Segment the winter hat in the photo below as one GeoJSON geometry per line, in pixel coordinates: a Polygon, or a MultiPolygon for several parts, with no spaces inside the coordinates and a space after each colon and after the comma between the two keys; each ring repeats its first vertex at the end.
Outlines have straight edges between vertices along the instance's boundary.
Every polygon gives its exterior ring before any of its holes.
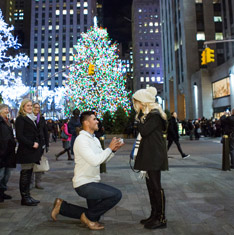
{"type": "Polygon", "coordinates": [[[157,94],[157,89],[154,87],[149,87],[145,89],[141,89],[137,91],[133,94],[133,98],[143,103],[153,103],[155,102],[155,98],[157,94]]]}

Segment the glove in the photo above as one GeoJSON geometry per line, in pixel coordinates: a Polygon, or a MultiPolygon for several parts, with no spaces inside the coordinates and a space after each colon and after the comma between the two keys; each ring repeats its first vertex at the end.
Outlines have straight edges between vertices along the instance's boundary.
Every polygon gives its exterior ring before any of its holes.
{"type": "Polygon", "coordinates": [[[47,146],[45,147],[46,153],[49,151],[49,147],[47,146]]]}

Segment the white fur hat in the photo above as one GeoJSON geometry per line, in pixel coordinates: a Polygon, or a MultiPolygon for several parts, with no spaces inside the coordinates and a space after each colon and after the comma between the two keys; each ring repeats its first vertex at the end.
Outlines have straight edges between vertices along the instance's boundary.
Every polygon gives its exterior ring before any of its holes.
{"type": "Polygon", "coordinates": [[[149,87],[145,89],[141,89],[137,91],[133,94],[133,98],[143,103],[154,103],[155,101],[155,100],[157,93],[157,89],[154,87],[149,87]]]}

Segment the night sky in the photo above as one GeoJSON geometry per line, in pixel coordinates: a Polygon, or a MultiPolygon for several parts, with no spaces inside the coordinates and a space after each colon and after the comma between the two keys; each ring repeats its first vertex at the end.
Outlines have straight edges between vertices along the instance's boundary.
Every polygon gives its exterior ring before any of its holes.
{"type": "Polygon", "coordinates": [[[104,16],[104,27],[108,29],[107,30],[112,40],[123,44],[123,51],[124,51],[128,48],[128,44],[131,40],[131,22],[127,21],[124,17],[131,19],[131,10],[132,0],[103,0],[104,16]]]}

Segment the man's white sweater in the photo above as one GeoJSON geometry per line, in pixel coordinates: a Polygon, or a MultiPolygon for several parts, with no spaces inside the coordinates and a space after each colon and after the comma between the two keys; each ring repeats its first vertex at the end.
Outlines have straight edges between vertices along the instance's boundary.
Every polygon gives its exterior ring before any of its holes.
{"type": "Polygon", "coordinates": [[[101,178],[100,177],[100,164],[109,160],[114,156],[114,154],[110,148],[103,150],[99,141],[96,137],[93,136],[89,133],[83,130],[79,133],[79,134],[74,143],[73,149],[74,149],[75,160],[75,164],[73,182],[73,187],[76,188],[82,185],[87,184],[93,182],[99,182],[101,178]]]}

